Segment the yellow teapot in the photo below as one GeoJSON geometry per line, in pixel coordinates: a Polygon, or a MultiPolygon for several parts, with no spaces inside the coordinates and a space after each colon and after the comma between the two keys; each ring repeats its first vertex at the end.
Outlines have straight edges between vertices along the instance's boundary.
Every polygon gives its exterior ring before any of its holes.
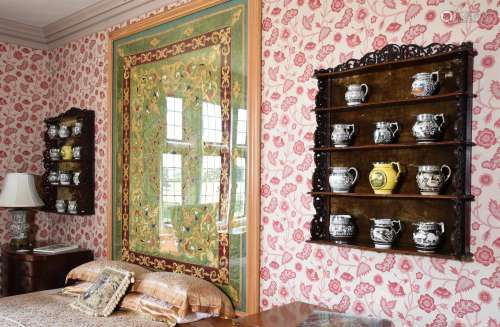
{"type": "Polygon", "coordinates": [[[399,162],[392,162],[388,163],[380,162],[373,163],[374,168],[371,171],[369,175],[369,180],[370,184],[373,189],[375,194],[392,194],[392,192],[398,183],[398,179],[402,172],[402,167],[399,162]]]}

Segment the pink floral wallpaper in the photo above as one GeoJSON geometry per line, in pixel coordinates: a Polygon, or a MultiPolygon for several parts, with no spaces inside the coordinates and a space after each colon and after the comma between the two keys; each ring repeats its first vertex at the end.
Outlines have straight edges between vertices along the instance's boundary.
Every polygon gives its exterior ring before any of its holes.
{"type": "MultiPolygon", "coordinates": [[[[500,302],[500,141],[500,80],[499,74],[500,44],[499,2],[493,0],[452,2],[440,0],[263,0],[263,56],[262,131],[261,308],[266,309],[295,300],[319,304],[343,313],[392,319],[396,326],[498,326],[500,302]],[[422,45],[434,42],[462,42],[473,41],[479,53],[475,60],[474,89],[478,96],[474,101],[474,140],[478,145],[473,150],[473,191],[477,199],[472,206],[472,239],[473,263],[407,256],[382,255],[369,252],[305,244],[309,236],[309,223],[314,212],[311,199],[308,195],[314,164],[308,148],[313,144],[314,116],[309,110],[315,106],[316,82],[312,77],[313,69],[334,66],[350,58],[357,58],[388,43],[414,43],[422,45]]],[[[40,132],[43,116],[57,114],[75,105],[96,110],[96,215],[85,217],[50,216],[50,228],[42,226],[40,236],[56,241],[72,242],[94,249],[97,256],[106,256],[106,202],[109,196],[104,187],[109,180],[109,173],[105,171],[107,108],[106,74],[107,30],[75,41],[47,53],[0,43],[0,107],[3,118],[0,122],[0,177],[6,170],[21,168],[40,173],[38,138],[32,135],[40,132]],[[26,116],[34,120],[28,124],[17,120],[26,116]],[[28,83],[23,75],[31,75],[36,82],[28,83]],[[8,65],[15,67],[12,73],[6,73],[8,65]],[[23,109],[16,111],[15,103],[21,103],[23,109]],[[14,139],[23,141],[12,145],[14,139]]],[[[0,223],[0,240],[5,237],[5,223],[0,223]]],[[[5,220],[5,214],[0,212],[0,219],[5,220]]]]}
{"type": "Polygon", "coordinates": [[[416,1],[400,0],[263,0],[263,25],[262,164],[261,307],[265,309],[295,300],[321,304],[342,313],[392,319],[397,326],[498,326],[500,322],[500,201],[500,78],[500,46],[499,1],[465,1],[455,2],[439,0],[416,1]],[[312,245],[304,242],[309,238],[309,223],[314,212],[311,199],[306,193],[311,189],[311,178],[314,166],[312,155],[307,149],[313,145],[314,116],[309,110],[315,106],[316,82],[312,77],[313,69],[334,66],[350,58],[359,58],[365,53],[392,43],[412,43],[423,45],[433,42],[451,43],[471,40],[479,53],[475,60],[474,91],[478,96],[474,101],[474,141],[479,145],[473,149],[473,191],[477,198],[472,207],[472,248],[475,263],[467,263],[409,256],[382,255],[371,252],[312,245]]]}
{"type": "MultiPolygon", "coordinates": [[[[41,162],[43,147],[43,143],[41,138],[42,132],[43,119],[49,115],[49,90],[50,76],[47,71],[49,63],[46,51],[32,49],[0,42],[0,190],[3,184],[4,175],[8,172],[25,172],[40,174],[44,171],[41,162]]],[[[48,215],[39,212],[36,216],[36,238],[42,240],[47,240],[49,235],[49,224],[48,215]]],[[[0,209],[0,247],[10,241],[9,227],[10,219],[7,209],[0,209]]]]}

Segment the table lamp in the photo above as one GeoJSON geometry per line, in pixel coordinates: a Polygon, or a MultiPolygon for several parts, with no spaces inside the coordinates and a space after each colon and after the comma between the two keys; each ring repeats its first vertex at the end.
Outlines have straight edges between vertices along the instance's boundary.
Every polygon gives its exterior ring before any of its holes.
{"type": "Polygon", "coordinates": [[[36,191],[34,175],[26,173],[7,173],[2,191],[0,195],[0,207],[9,208],[14,208],[10,210],[12,218],[11,230],[11,240],[10,244],[13,249],[28,249],[30,245],[28,239],[28,235],[30,227],[27,218],[27,214],[28,208],[39,207],[44,206],[44,203],[36,191]]]}

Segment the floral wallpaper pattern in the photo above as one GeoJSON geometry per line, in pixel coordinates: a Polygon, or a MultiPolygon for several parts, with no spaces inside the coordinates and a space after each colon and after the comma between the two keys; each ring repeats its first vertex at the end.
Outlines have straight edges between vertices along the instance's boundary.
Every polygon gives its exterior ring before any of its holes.
{"type": "Polygon", "coordinates": [[[342,313],[391,319],[398,326],[498,326],[500,322],[498,311],[500,303],[500,151],[499,137],[500,129],[500,46],[499,1],[465,1],[457,2],[438,0],[417,1],[401,0],[263,0],[263,27],[262,164],[261,305],[263,309],[296,300],[320,304],[342,313]],[[379,49],[389,43],[412,43],[424,45],[434,42],[449,43],[473,41],[479,54],[475,59],[474,91],[478,96],[474,101],[474,141],[478,144],[473,150],[473,191],[477,198],[472,205],[472,241],[473,263],[387,254],[308,244],[310,221],[314,212],[311,197],[306,194],[311,189],[311,178],[314,167],[312,155],[307,149],[313,145],[315,118],[312,112],[317,81],[311,77],[315,68],[332,67],[351,58],[358,58],[367,52],[379,49]]]}
{"type": "MultiPolygon", "coordinates": [[[[38,50],[0,42],[0,190],[3,185],[3,180],[7,172],[24,172],[40,174],[44,171],[41,162],[43,147],[42,132],[43,119],[49,115],[49,89],[50,77],[48,73],[48,67],[49,63],[46,51],[38,50]]],[[[47,240],[49,235],[49,223],[48,216],[44,213],[37,213],[36,218],[36,237],[40,240],[47,240]]],[[[9,227],[10,219],[7,209],[0,209],[0,247],[10,241],[9,227]]]]}
{"type": "MultiPolygon", "coordinates": [[[[500,306],[500,165],[500,79],[498,75],[500,52],[499,2],[493,0],[456,2],[437,0],[263,0],[262,37],[263,91],[262,95],[261,280],[261,308],[265,309],[296,300],[319,304],[342,313],[392,319],[396,326],[499,326],[498,310],[500,306]],[[314,212],[311,199],[307,194],[311,187],[311,178],[314,167],[312,155],[307,149],[313,144],[314,116],[309,110],[315,106],[316,82],[312,77],[313,69],[334,66],[350,58],[358,58],[389,43],[414,43],[422,45],[433,42],[452,43],[472,40],[479,54],[475,59],[474,84],[474,140],[478,145],[473,148],[473,192],[477,199],[472,205],[472,263],[408,256],[383,255],[364,251],[312,245],[305,242],[309,236],[309,223],[314,212]]],[[[106,69],[107,33],[102,31],[50,51],[34,65],[50,65],[38,79],[48,82],[50,93],[50,115],[61,112],[74,105],[96,110],[97,133],[96,138],[96,215],[91,217],[52,216],[49,231],[51,240],[74,242],[94,249],[97,256],[105,256],[106,226],[105,204],[108,196],[104,187],[109,179],[105,170],[106,110],[106,69]]],[[[38,51],[0,43],[0,115],[12,111],[13,103],[34,97],[38,104],[46,92],[42,85],[22,91],[26,82],[15,81],[6,82],[5,61],[13,61],[16,68],[22,60],[13,59],[16,50],[34,53],[38,51]],[[9,93],[23,94],[11,100],[9,93]],[[5,91],[5,84],[15,91],[5,91]]],[[[21,137],[25,132],[16,126],[14,132],[7,127],[7,118],[0,120],[0,176],[11,167],[33,166],[31,171],[39,171],[36,144],[16,161],[16,154],[5,140],[8,134],[21,137]]],[[[29,103],[14,117],[47,113],[45,104],[39,110],[29,103]]],[[[32,123],[23,125],[35,129],[41,126],[42,117],[32,123]]],[[[5,236],[3,222],[0,226],[0,238],[5,236]]],[[[25,70],[17,67],[21,78],[25,70]]]]}

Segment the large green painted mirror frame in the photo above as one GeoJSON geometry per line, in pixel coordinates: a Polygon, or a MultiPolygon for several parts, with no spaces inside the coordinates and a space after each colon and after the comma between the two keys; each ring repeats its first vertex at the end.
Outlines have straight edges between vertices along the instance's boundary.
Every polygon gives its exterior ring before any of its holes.
{"type": "Polygon", "coordinates": [[[260,137],[260,1],[250,0],[196,0],[189,3],[110,33],[109,50],[109,134],[113,137],[108,143],[109,162],[108,169],[113,174],[108,193],[114,195],[108,207],[108,252],[113,258],[135,263],[157,270],[178,272],[203,278],[214,283],[227,293],[238,311],[249,313],[257,312],[259,307],[260,137]]]}

